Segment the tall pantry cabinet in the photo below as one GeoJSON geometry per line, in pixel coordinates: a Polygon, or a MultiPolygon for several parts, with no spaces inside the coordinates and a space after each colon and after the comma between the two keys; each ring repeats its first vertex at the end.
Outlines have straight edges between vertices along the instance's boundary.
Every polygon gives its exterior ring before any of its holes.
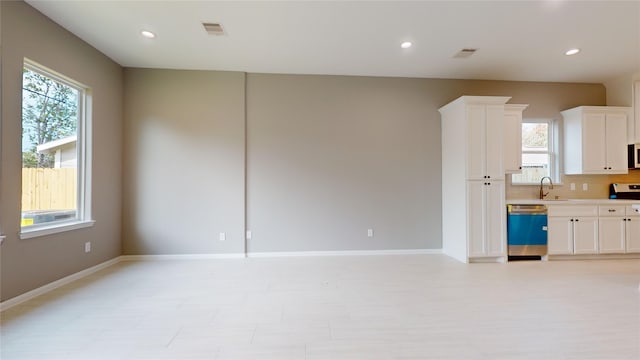
{"type": "Polygon", "coordinates": [[[442,142],[442,200],[443,232],[443,253],[464,262],[477,261],[506,261],[506,239],[505,173],[503,157],[505,104],[511,97],[475,96],[463,96],[439,109],[441,116],[442,142]]]}

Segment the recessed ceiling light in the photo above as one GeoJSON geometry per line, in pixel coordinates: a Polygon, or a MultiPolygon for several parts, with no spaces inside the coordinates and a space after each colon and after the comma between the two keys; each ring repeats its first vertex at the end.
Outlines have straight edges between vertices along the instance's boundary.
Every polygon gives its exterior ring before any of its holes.
{"type": "Polygon", "coordinates": [[[565,52],[565,55],[569,56],[573,55],[578,54],[581,50],[577,48],[573,48],[568,50],[565,52]]]}
{"type": "Polygon", "coordinates": [[[141,33],[141,35],[147,38],[148,38],[152,39],[156,37],[155,33],[152,32],[147,30],[142,30],[141,33]]]}
{"type": "Polygon", "coordinates": [[[409,48],[413,45],[412,42],[406,41],[400,44],[401,48],[405,49],[409,48]]]}

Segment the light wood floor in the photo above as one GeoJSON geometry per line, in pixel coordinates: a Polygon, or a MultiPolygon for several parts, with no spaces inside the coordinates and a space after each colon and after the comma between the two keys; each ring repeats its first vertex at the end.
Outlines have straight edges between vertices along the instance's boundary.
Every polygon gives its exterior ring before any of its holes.
{"type": "Polygon", "coordinates": [[[441,255],[369,256],[229,259],[225,260],[172,260],[120,263],[81,280],[3,312],[1,326],[1,359],[310,359],[640,359],[640,260],[525,262],[502,264],[462,264],[441,255]]]}

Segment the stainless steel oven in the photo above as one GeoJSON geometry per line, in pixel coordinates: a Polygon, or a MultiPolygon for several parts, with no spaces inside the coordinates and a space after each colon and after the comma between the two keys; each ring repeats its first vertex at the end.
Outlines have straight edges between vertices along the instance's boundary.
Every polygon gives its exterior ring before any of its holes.
{"type": "Polygon", "coordinates": [[[640,200],[640,184],[625,184],[615,183],[610,185],[610,198],[614,199],[640,200]]]}

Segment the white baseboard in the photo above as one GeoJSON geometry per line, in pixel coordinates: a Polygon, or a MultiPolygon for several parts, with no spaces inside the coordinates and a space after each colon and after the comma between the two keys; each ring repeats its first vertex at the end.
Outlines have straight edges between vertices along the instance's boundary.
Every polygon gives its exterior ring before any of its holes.
{"type": "Polygon", "coordinates": [[[213,259],[232,259],[245,258],[245,253],[227,253],[225,254],[174,254],[152,255],[124,255],[120,256],[121,261],[141,261],[164,260],[190,260],[213,259]]]}
{"type": "Polygon", "coordinates": [[[113,265],[121,261],[120,256],[107,261],[57,280],[35,289],[20,295],[4,301],[0,303],[0,312],[41,295],[85,277],[96,272],[113,265]]]}
{"type": "Polygon", "coordinates": [[[423,255],[442,254],[442,249],[402,249],[400,250],[356,250],[334,251],[313,251],[291,252],[251,252],[247,253],[247,257],[251,258],[270,257],[298,257],[321,256],[360,256],[383,255],[423,255]]]}

